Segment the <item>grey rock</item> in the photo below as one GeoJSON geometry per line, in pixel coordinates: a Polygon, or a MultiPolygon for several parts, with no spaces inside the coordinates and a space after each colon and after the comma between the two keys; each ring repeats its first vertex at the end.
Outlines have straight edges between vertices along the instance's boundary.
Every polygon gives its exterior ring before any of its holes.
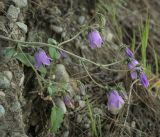
{"type": "Polygon", "coordinates": [[[83,116],[79,114],[77,117],[77,122],[80,123],[82,122],[83,116]]]}
{"type": "Polygon", "coordinates": [[[5,114],[5,110],[3,106],[1,104],[0,107],[0,118],[4,116],[5,114]]]}
{"type": "Polygon", "coordinates": [[[69,75],[66,70],[64,65],[62,64],[57,64],[56,66],[55,75],[55,79],[57,82],[61,82],[65,83],[65,87],[68,92],[69,92],[71,97],[75,94],[74,93],[72,86],[70,84],[70,80],[69,75]]]}
{"type": "Polygon", "coordinates": [[[7,12],[7,16],[14,21],[16,21],[20,12],[20,9],[12,5],[11,4],[7,12]]]}
{"type": "Polygon", "coordinates": [[[86,104],[85,101],[80,100],[79,102],[79,106],[82,108],[85,107],[86,104]]]}
{"type": "Polygon", "coordinates": [[[61,37],[64,38],[66,37],[66,32],[62,32],[61,37]]]}
{"type": "Polygon", "coordinates": [[[63,137],[69,137],[69,131],[65,131],[62,136],[63,137]]]}
{"type": "Polygon", "coordinates": [[[83,25],[85,21],[85,16],[80,16],[78,19],[78,23],[81,25],[83,25]]]}
{"type": "Polygon", "coordinates": [[[134,121],[131,122],[131,127],[134,128],[136,127],[136,122],[134,121]]]}
{"type": "Polygon", "coordinates": [[[12,0],[15,4],[17,7],[22,8],[27,6],[28,5],[28,1],[26,0],[12,0]]]}
{"type": "Polygon", "coordinates": [[[56,105],[58,106],[63,110],[64,114],[67,112],[66,106],[65,105],[63,101],[59,98],[57,98],[56,101],[56,105]]]}
{"type": "Polygon", "coordinates": [[[8,79],[9,80],[11,81],[13,77],[13,75],[11,71],[5,71],[3,72],[4,74],[8,79]]]}
{"type": "Polygon", "coordinates": [[[21,110],[21,106],[19,102],[17,101],[13,102],[13,103],[11,107],[11,110],[14,112],[20,112],[21,110]]]}
{"type": "Polygon", "coordinates": [[[4,75],[0,75],[0,88],[5,89],[9,88],[10,86],[10,82],[4,75]]]}
{"type": "Polygon", "coordinates": [[[56,81],[60,82],[61,81],[69,82],[70,80],[69,79],[69,75],[66,70],[64,65],[62,64],[57,64],[56,67],[55,74],[56,78],[55,76],[56,81]]]}
{"type": "Polygon", "coordinates": [[[86,95],[86,91],[85,90],[86,88],[84,84],[82,83],[81,82],[79,87],[81,95],[84,95],[82,96],[86,95]]]}
{"type": "Polygon", "coordinates": [[[28,29],[27,25],[21,22],[16,22],[16,23],[21,30],[25,33],[27,33],[28,29]]]}
{"type": "Polygon", "coordinates": [[[86,123],[85,125],[84,123],[84,127],[87,129],[90,128],[90,124],[86,123]]]}
{"type": "Polygon", "coordinates": [[[50,28],[55,32],[58,34],[62,33],[63,32],[63,28],[59,26],[53,25],[51,25],[50,28]]]}
{"type": "Polygon", "coordinates": [[[0,97],[5,97],[5,93],[2,91],[0,91],[0,97]]]}

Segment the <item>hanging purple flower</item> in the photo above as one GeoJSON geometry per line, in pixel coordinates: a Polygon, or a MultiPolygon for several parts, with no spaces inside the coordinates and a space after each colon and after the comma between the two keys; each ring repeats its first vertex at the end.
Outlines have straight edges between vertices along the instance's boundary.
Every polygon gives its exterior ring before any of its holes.
{"type": "Polygon", "coordinates": [[[136,67],[139,63],[137,60],[133,59],[128,63],[128,69],[130,69],[130,70],[136,67]]]}
{"type": "Polygon", "coordinates": [[[74,109],[75,108],[72,101],[70,97],[66,95],[66,97],[65,95],[63,99],[65,104],[68,108],[70,108],[74,109]]]}
{"type": "Polygon", "coordinates": [[[134,56],[133,52],[128,48],[125,48],[125,52],[127,56],[128,57],[133,58],[134,56]]]}
{"type": "Polygon", "coordinates": [[[138,77],[137,71],[135,70],[134,70],[130,72],[132,80],[133,79],[137,79],[138,77]]]}
{"type": "Polygon", "coordinates": [[[67,53],[63,51],[60,51],[60,54],[62,58],[67,58],[67,53]]]}
{"type": "Polygon", "coordinates": [[[52,59],[48,57],[43,49],[39,49],[34,55],[35,60],[36,62],[35,66],[37,69],[43,65],[50,65],[50,60],[52,59]]]}
{"type": "Polygon", "coordinates": [[[139,77],[141,83],[146,89],[149,85],[149,82],[147,78],[147,77],[144,72],[142,72],[139,77]]]}
{"type": "Polygon", "coordinates": [[[98,48],[102,47],[103,41],[98,31],[96,30],[92,31],[88,34],[88,36],[89,44],[92,49],[97,48],[98,48]]]}
{"type": "Polygon", "coordinates": [[[108,104],[108,110],[113,114],[117,114],[124,104],[124,100],[122,98],[118,93],[117,91],[113,90],[108,96],[108,101],[107,106],[108,104]]]}

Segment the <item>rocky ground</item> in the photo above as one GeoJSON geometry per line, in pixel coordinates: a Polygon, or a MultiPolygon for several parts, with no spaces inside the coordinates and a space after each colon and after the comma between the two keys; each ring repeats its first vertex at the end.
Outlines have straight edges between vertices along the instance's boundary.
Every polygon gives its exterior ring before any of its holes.
{"type": "MultiPolygon", "coordinates": [[[[159,71],[157,68],[155,53],[157,53],[157,62],[159,63],[160,55],[159,35],[160,29],[159,25],[160,15],[159,9],[160,3],[158,0],[136,0],[132,1],[122,0],[80,0],[34,0],[1,0],[0,3],[0,89],[0,136],[3,137],[119,137],[117,136],[125,137],[129,136],[134,137],[160,137],[160,108],[160,98],[159,93],[160,89],[159,78],[159,71]],[[146,54],[147,63],[151,71],[148,75],[150,85],[148,89],[143,88],[139,83],[133,84],[127,69],[126,63],[118,63],[108,67],[97,66],[97,64],[108,64],[125,59],[125,54],[119,49],[122,43],[126,44],[135,49],[135,57],[141,62],[141,27],[149,16],[150,22],[150,29],[147,49],[146,54]],[[28,53],[33,56],[36,48],[41,46],[41,43],[47,43],[48,38],[53,38],[60,44],[60,48],[64,49],[70,53],[66,58],[61,58],[52,61],[51,67],[46,67],[45,76],[40,81],[38,77],[40,73],[16,58],[16,55],[12,56],[5,56],[3,51],[11,47],[15,49],[16,53],[21,52],[28,53]],[[119,89],[121,95],[125,101],[125,104],[121,111],[116,115],[111,114],[107,108],[107,93],[114,88],[119,89]],[[61,107],[64,113],[63,121],[57,132],[50,132],[50,120],[51,110],[54,105],[61,107]],[[87,34],[93,27],[98,29],[103,36],[104,46],[101,48],[93,50],[88,46],[87,34]],[[47,92],[48,81],[54,81],[56,94],[53,96],[47,92]],[[70,97],[72,104],[66,105],[64,101],[64,94],[70,97]],[[21,43],[20,49],[17,40],[31,43],[21,43]],[[39,45],[35,43],[30,42],[39,42],[39,45]],[[87,60],[92,60],[95,64],[87,60]]],[[[46,52],[49,47],[42,47],[46,52]]]]}

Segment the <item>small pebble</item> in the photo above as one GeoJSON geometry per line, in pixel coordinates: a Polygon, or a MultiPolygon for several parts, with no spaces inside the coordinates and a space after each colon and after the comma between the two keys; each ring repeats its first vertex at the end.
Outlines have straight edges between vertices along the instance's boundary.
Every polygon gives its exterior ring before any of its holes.
{"type": "Polygon", "coordinates": [[[6,89],[10,87],[10,82],[5,76],[1,75],[0,75],[0,88],[5,89],[6,89]]]}
{"type": "Polygon", "coordinates": [[[81,123],[83,118],[82,115],[79,114],[77,117],[77,123],[81,123]]]}
{"type": "Polygon", "coordinates": [[[64,114],[68,111],[67,110],[65,105],[63,101],[59,98],[57,98],[56,101],[57,106],[58,106],[63,110],[64,114]]]}
{"type": "Polygon", "coordinates": [[[61,37],[64,38],[66,37],[66,32],[62,32],[61,37]]]}
{"type": "Polygon", "coordinates": [[[90,128],[90,124],[86,123],[88,124],[84,124],[84,126],[86,129],[90,128]]]}
{"type": "Polygon", "coordinates": [[[80,16],[78,19],[78,23],[81,25],[83,25],[85,20],[85,16],[80,16]]]}
{"type": "Polygon", "coordinates": [[[80,100],[79,102],[79,106],[82,108],[85,107],[86,104],[85,101],[80,100]]]}
{"type": "Polygon", "coordinates": [[[25,83],[24,82],[25,77],[23,73],[19,83],[19,86],[21,86],[25,83]]]}
{"type": "Polygon", "coordinates": [[[16,22],[16,23],[21,30],[25,33],[27,33],[28,29],[27,25],[21,22],[16,22]]]}
{"type": "Polygon", "coordinates": [[[12,0],[15,4],[17,7],[22,8],[27,6],[28,5],[28,1],[26,0],[12,0]]]}
{"type": "Polygon", "coordinates": [[[84,84],[82,83],[81,82],[79,87],[81,95],[84,95],[82,96],[86,95],[86,91],[85,90],[86,88],[84,84]]]}
{"type": "Polygon", "coordinates": [[[3,106],[1,104],[0,106],[0,118],[5,115],[5,110],[3,106]]]}
{"type": "Polygon", "coordinates": [[[19,102],[17,101],[13,102],[13,103],[11,107],[11,110],[14,112],[20,112],[21,108],[21,106],[19,102]]]}
{"type": "Polygon", "coordinates": [[[55,25],[51,25],[50,28],[55,32],[58,34],[62,33],[63,32],[63,28],[55,25]]]}
{"type": "Polygon", "coordinates": [[[20,9],[12,5],[11,4],[7,12],[7,16],[14,21],[16,21],[20,12],[20,9]]]}
{"type": "Polygon", "coordinates": [[[9,80],[11,81],[13,77],[13,75],[11,71],[5,71],[3,72],[4,74],[8,79],[9,80]]]}
{"type": "Polygon", "coordinates": [[[63,137],[69,137],[69,131],[65,131],[62,136],[63,137]]]}
{"type": "Polygon", "coordinates": [[[58,64],[56,65],[55,76],[55,80],[58,82],[63,81],[69,83],[70,79],[69,80],[69,75],[65,68],[66,67],[62,64],[58,64]]]}
{"type": "Polygon", "coordinates": [[[0,97],[5,97],[5,93],[2,91],[0,91],[0,97]]]}
{"type": "Polygon", "coordinates": [[[134,121],[131,122],[131,127],[134,128],[136,127],[136,122],[134,121]]]}

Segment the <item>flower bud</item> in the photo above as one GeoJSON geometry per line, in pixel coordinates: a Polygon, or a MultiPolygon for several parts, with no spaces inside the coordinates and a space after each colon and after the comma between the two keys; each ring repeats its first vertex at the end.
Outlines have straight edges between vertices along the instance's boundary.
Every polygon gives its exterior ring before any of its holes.
{"type": "Polygon", "coordinates": [[[139,63],[137,60],[133,59],[128,63],[128,69],[130,69],[130,70],[135,68],[139,63]]]}
{"type": "Polygon", "coordinates": [[[141,73],[139,78],[142,85],[146,88],[149,86],[149,82],[146,75],[142,72],[143,73],[141,73]]]}
{"type": "Polygon", "coordinates": [[[64,102],[67,107],[73,109],[75,108],[71,99],[69,96],[64,96],[64,102]]]}
{"type": "Polygon", "coordinates": [[[133,58],[134,56],[133,52],[128,48],[125,48],[125,52],[127,56],[128,57],[133,58]]]}

